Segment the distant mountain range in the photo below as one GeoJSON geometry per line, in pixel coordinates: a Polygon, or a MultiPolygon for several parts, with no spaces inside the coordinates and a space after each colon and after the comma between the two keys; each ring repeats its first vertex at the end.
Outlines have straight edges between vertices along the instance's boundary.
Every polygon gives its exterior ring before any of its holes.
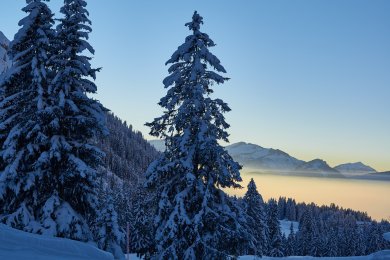
{"type": "Polygon", "coordinates": [[[11,62],[7,54],[7,49],[8,51],[10,41],[8,40],[4,34],[0,31],[0,74],[1,74],[6,71],[5,70],[9,68],[11,64],[11,62]]]}
{"type": "MultiPolygon", "coordinates": [[[[346,177],[359,177],[359,179],[375,179],[379,178],[390,179],[390,173],[378,173],[375,169],[360,162],[342,164],[335,167],[329,166],[326,161],[319,159],[315,159],[307,162],[293,157],[287,153],[278,149],[269,148],[265,148],[255,144],[239,142],[226,146],[226,149],[233,158],[245,167],[262,171],[282,174],[306,176],[337,177],[341,178],[346,177]]],[[[161,140],[151,140],[150,142],[157,150],[162,151],[165,149],[164,142],[161,140]]]]}

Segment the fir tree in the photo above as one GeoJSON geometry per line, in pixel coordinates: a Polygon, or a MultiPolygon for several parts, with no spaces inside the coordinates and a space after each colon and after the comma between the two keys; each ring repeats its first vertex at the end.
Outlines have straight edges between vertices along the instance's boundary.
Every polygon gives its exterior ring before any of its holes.
{"type": "Polygon", "coordinates": [[[55,196],[55,192],[47,193],[51,186],[50,179],[50,172],[44,165],[49,158],[47,150],[50,141],[46,131],[48,98],[47,92],[50,70],[48,66],[48,60],[52,52],[51,45],[54,35],[52,27],[54,23],[52,12],[45,3],[40,0],[26,0],[27,4],[22,10],[28,14],[19,22],[20,28],[10,45],[9,56],[13,61],[13,65],[2,77],[0,81],[1,98],[0,107],[0,172],[0,220],[10,226],[29,232],[48,234],[54,234],[56,228],[50,212],[58,202],[55,196]]]}
{"type": "Polygon", "coordinates": [[[267,246],[268,229],[266,223],[266,214],[262,197],[257,190],[255,182],[252,177],[248,185],[248,189],[243,199],[244,203],[245,211],[248,217],[248,225],[250,232],[253,236],[255,240],[254,250],[250,250],[246,253],[248,254],[261,256],[267,252],[267,246]]]}
{"type": "Polygon", "coordinates": [[[223,113],[231,110],[221,99],[212,99],[209,95],[213,93],[212,85],[224,83],[227,79],[216,72],[226,72],[218,58],[207,49],[215,45],[208,35],[200,31],[200,26],[203,22],[203,18],[195,11],[192,21],[186,24],[192,32],[185,41],[173,54],[166,64],[172,64],[169,69],[170,75],[164,79],[163,83],[168,90],[167,95],[160,100],[159,105],[165,109],[164,115],[145,125],[151,127],[151,135],[165,139],[166,149],[160,158],[151,164],[147,171],[147,186],[158,188],[160,199],[156,220],[156,237],[158,257],[174,259],[199,259],[222,258],[238,254],[238,248],[249,241],[248,235],[238,221],[239,211],[220,188],[231,187],[237,188],[242,187],[236,182],[241,181],[239,170],[241,168],[218,142],[219,140],[228,141],[228,134],[226,130],[229,126],[225,121],[223,113]]]}

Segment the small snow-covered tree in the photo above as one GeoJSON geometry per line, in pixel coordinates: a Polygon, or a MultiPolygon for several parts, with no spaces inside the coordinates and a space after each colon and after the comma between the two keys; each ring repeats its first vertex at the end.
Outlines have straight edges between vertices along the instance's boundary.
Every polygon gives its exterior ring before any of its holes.
{"type": "Polygon", "coordinates": [[[116,258],[124,258],[122,250],[120,246],[124,241],[124,236],[119,227],[117,218],[117,214],[114,208],[113,201],[111,195],[107,194],[106,199],[102,200],[103,204],[99,210],[99,214],[96,220],[95,226],[96,230],[96,238],[98,246],[102,249],[113,253],[116,258]]]}
{"type": "Polygon", "coordinates": [[[284,252],[282,240],[282,236],[280,228],[280,226],[278,218],[278,206],[276,200],[272,199],[270,199],[268,203],[267,225],[268,225],[269,236],[268,245],[269,245],[268,250],[268,256],[275,257],[280,257],[284,256],[284,252]]]}
{"type": "Polygon", "coordinates": [[[215,45],[208,35],[200,31],[200,27],[204,19],[195,11],[191,22],[186,24],[192,32],[173,54],[166,64],[172,64],[169,69],[170,75],[164,79],[163,83],[168,90],[167,95],[160,100],[159,105],[165,109],[164,114],[146,125],[151,127],[151,135],[165,139],[166,149],[160,158],[152,163],[147,171],[147,186],[157,188],[159,195],[159,206],[155,222],[156,228],[157,256],[166,259],[198,259],[225,258],[229,255],[237,255],[239,247],[249,242],[248,234],[240,224],[238,210],[227,196],[220,188],[231,187],[237,188],[241,187],[238,183],[241,179],[239,171],[241,167],[217,141],[228,141],[228,134],[225,130],[229,127],[222,113],[230,111],[229,106],[220,99],[212,99],[209,95],[213,93],[212,85],[223,83],[228,79],[218,74],[218,72],[226,73],[218,58],[207,49],[215,45]]]}
{"type": "Polygon", "coordinates": [[[248,217],[248,223],[249,231],[253,236],[255,240],[254,248],[246,253],[261,256],[267,252],[268,244],[267,246],[268,238],[268,231],[266,214],[262,197],[257,190],[256,185],[252,177],[248,185],[248,189],[243,199],[244,203],[245,211],[248,217]]]}
{"type": "Polygon", "coordinates": [[[26,0],[27,4],[22,10],[28,14],[18,23],[21,27],[10,44],[9,55],[13,61],[13,65],[6,73],[1,75],[0,84],[1,97],[0,105],[0,221],[12,227],[35,233],[52,233],[53,229],[49,211],[59,202],[46,190],[51,190],[50,172],[43,168],[43,162],[50,159],[45,149],[49,143],[48,135],[45,131],[45,127],[48,123],[46,109],[48,104],[47,89],[50,82],[49,78],[50,70],[48,63],[49,58],[52,53],[51,44],[55,33],[52,27],[54,23],[52,11],[42,0],[26,0]]]}

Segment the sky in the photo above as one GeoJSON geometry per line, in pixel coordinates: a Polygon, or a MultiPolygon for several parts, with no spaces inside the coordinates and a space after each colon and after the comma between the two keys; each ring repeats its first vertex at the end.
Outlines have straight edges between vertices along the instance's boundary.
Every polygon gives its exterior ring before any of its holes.
{"type": "MultiPolygon", "coordinates": [[[[168,74],[165,63],[190,32],[184,24],[190,20],[195,9],[205,18],[201,31],[206,32],[217,45],[210,50],[220,59],[231,81],[215,87],[216,91],[213,97],[222,98],[233,110],[225,115],[230,126],[229,130],[231,143],[242,141],[282,150],[299,159],[306,160],[321,158],[333,166],[343,163],[360,161],[380,171],[390,170],[390,1],[333,0],[269,1],[250,0],[244,1],[204,1],[182,0],[158,1],[100,0],[87,2],[93,26],[89,41],[96,50],[92,64],[103,68],[97,79],[98,93],[95,97],[114,113],[144,134],[146,139],[155,139],[148,135],[149,130],[144,124],[163,113],[156,103],[166,94],[162,81],[168,74]]],[[[20,9],[26,4],[23,0],[1,0],[0,30],[11,40],[18,29],[18,21],[25,15],[20,9]]],[[[59,11],[62,1],[52,0],[50,5],[56,17],[60,17],[59,11]]]]}

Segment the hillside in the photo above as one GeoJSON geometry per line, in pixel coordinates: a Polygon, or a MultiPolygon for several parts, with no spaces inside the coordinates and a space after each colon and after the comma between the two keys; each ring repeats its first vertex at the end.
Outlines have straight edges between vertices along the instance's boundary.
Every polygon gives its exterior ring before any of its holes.
{"type": "Polygon", "coordinates": [[[97,144],[106,154],[105,162],[108,169],[118,177],[125,181],[132,182],[144,173],[149,164],[157,157],[158,153],[155,148],[144,139],[142,133],[134,130],[132,126],[123,121],[111,113],[107,113],[107,124],[110,134],[108,137],[97,141],[97,144]]]}

